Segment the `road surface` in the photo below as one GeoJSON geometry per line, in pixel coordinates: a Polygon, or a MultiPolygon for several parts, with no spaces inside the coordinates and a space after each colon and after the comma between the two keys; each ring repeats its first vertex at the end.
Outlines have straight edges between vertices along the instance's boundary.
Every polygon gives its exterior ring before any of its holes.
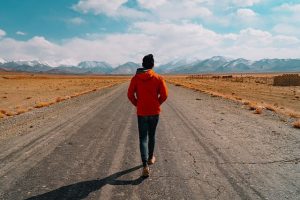
{"type": "Polygon", "coordinates": [[[52,199],[218,199],[300,199],[300,131],[291,127],[278,117],[271,113],[256,115],[242,107],[241,104],[180,87],[169,85],[169,98],[163,106],[158,127],[155,154],[158,161],[151,168],[151,176],[147,179],[140,178],[141,166],[138,143],[137,121],[134,107],[129,102],[126,95],[128,83],[126,83],[60,103],[53,106],[20,116],[15,119],[4,120],[0,124],[0,199],[10,200],[27,199],[35,200],[52,199]]]}

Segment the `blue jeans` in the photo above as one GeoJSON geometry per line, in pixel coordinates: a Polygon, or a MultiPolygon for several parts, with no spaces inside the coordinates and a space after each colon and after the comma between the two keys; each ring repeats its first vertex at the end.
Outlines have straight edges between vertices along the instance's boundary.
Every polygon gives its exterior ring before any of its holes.
{"type": "Polygon", "coordinates": [[[147,161],[153,157],[154,148],[155,144],[155,135],[156,129],[159,119],[159,115],[153,115],[151,116],[138,116],[138,126],[139,134],[140,150],[143,166],[147,166],[147,161]]]}

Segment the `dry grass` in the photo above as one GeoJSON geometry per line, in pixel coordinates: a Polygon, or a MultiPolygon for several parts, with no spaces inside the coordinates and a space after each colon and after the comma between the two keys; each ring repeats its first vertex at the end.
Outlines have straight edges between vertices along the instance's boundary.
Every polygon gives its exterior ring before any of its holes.
{"type": "Polygon", "coordinates": [[[65,99],[61,97],[57,97],[56,100],[56,102],[61,102],[61,101],[65,100],[65,99]]]}
{"type": "Polygon", "coordinates": [[[76,93],[70,96],[72,98],[76,97],[80,95],[79,93],[76,93]]]}
{"type": "Polygon", "coordinates": [[[300,86],[291,86],[285,87],[273,86],[272,78],[277,74],[238,74],[231,76],[226,75],[226,79],[221,75],[201,75],[200,78],[193,78],[189,76],[182,75],[174,76],[165,76],[167,82],[177,85],[181,85],[188,88],[215,96],[216,96],[240,102],[255,112],[260,113],[261,109],[260,108],[272,111],[292,117],[300,117],[300,98],[296,98],[300,96],[300,86]]]}
{"type": "Polygon", "coordinates": [[[57,97],[55,101],[55,102],[59,103],[58,102],[64,101],[71,98],[71,96],[66,96],[64,97],[57,97]]]}
{"type": "Polygon", "coordinates": [[[248,101],[243,101],[242,103],[245,105],[249,105],[251,103],[248,101]]]}
{"type": "Polygon", "coordinates": [[[272,111],[276,111],[276,108],[273,106],[268,104],[264,106],[266,107],[265,108],[268,110],[272,111]]]}
{"type": "Polygon", "coordinates": [[[36,108],[40,108],[48,106],[54,103],[50,102],[37,102],[35,106],[33,107],[36,108]]]}
{"type": "Polygon", "coordinates": [[[18,108],[16,112],[16,116],[17,115],[27,112],[29,110],[26,108],[18,108]]]}
{"type": "Polygon", "coordinates": [[[299,113],[298,113],[291,111],[287,113],[289,114],[288,115],[293,118],[297,118],[300,117],[299,113]]]}
{"type": "Polygon", "coordinates": [[[252,102],[251,102],[247,105],[249,106],[249,110],[255,110],[259,109],[259,107],[256,103],[252,102]]]}
{"type": "Polygon", "coordinates": [[[16,112],[8,111],[4,114],[7,116],[12,116],[16,115],[16,112]]]}
{"type": "Polygon", "coordinates": [[[4,73],[0,75],[0,94],[2,95],[0,98],[0,108],[6,108],[1,112],[1,116],[11,116],[23,113],[31,110],[35,108],[39,108],[43,107],[88,93],[96,91],[103,88],[112,86],[129,80],[130,77],[120,76],[78,76],[56,75],[44,75],[20,73],[4,73]]]}
{"type": "Polygon", "coordinates": [[[0,109],[0,113],[4,115],[8,112],[7,111],[2,109],[0,109]]]}
{"type": "Polygon", "coordinates": [[[257,107],[254,112],[254,114],[262,114],[263,108],[261,107],[257,107]]]}
{"type": "Polygon", "coordinates": [[[298,120],[293,123],[293,127],[296,128],[300,129],[300,119],[298,120]]]}

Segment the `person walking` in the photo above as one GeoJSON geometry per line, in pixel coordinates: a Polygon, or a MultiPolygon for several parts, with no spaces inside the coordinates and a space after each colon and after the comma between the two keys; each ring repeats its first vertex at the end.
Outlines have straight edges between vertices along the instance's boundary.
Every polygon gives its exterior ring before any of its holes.
{"type": "Polygon", "coordinates": [[[127,95],[132,104],[137,108],[138,127],[139,135],[139,142],[142,164],[143,162],[143,166],[142,177],[148,177],[150,173],[149,165],[154,164],[156,160],[155,156],[153,155],[154,151],[155,143],[155,135],[157,124],[158,124],[160,111],[161,111],[160,106],[167,98],[168,93],[167,88],[165,82],[162,77],[157,74],[153,71],[154,63],[154,59],[152,54],[144,56],[142,64],[143,68],[138,68],[134,77],[132,78],[129,86],[127,95]]]}

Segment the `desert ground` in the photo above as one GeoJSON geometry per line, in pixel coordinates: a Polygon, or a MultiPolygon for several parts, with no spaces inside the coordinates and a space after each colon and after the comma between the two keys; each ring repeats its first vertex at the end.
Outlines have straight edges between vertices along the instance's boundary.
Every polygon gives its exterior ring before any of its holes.
{"type": "Polygon", "coordinates": [[[295,119],[300,118],[300,86],[273,86],[273,77],[282,74],[236,74],[229,76],[228,74],[224,75],[219,75],[183,76],[167,76],[167,81],[178,86],[183,86],[187,88],[198,90],[205,93],[241,102],[249,109],[254,110],[259,114],[265,110],[270,110],[295,118],[295,119]]]}
{"type": "Polygon", "coordinates": [[[29,111],[33,109],[51,105],[52,104],[58,102],[100,89],[118,84],[128,80],[130,77],[114,76],[90,76],[52,75],[32,74],[20,73],[2,72],[0,75],[0,118],[3,117],[17,115],[29,111]]]}
{"type": "Polygon", "coordinates": [[[141,166],[139,150],[136,110],[129,102],[126,95],[128,82],[98,90],[12,117],[6,117],[0,120],[0,199],[8,200],[29,199],[158,199],[268,199],[276,200],[287,199],[300,199],[300,131],[290,125],[292,118],[265,109],[259,116],[244,108],[243,103],[205,93],[179,86],[168,84],[170,98],[163,104],[158,127],[155,153],[157,161],[151,168],[151,173],[148,179],[141,178],[141,166]]]}

